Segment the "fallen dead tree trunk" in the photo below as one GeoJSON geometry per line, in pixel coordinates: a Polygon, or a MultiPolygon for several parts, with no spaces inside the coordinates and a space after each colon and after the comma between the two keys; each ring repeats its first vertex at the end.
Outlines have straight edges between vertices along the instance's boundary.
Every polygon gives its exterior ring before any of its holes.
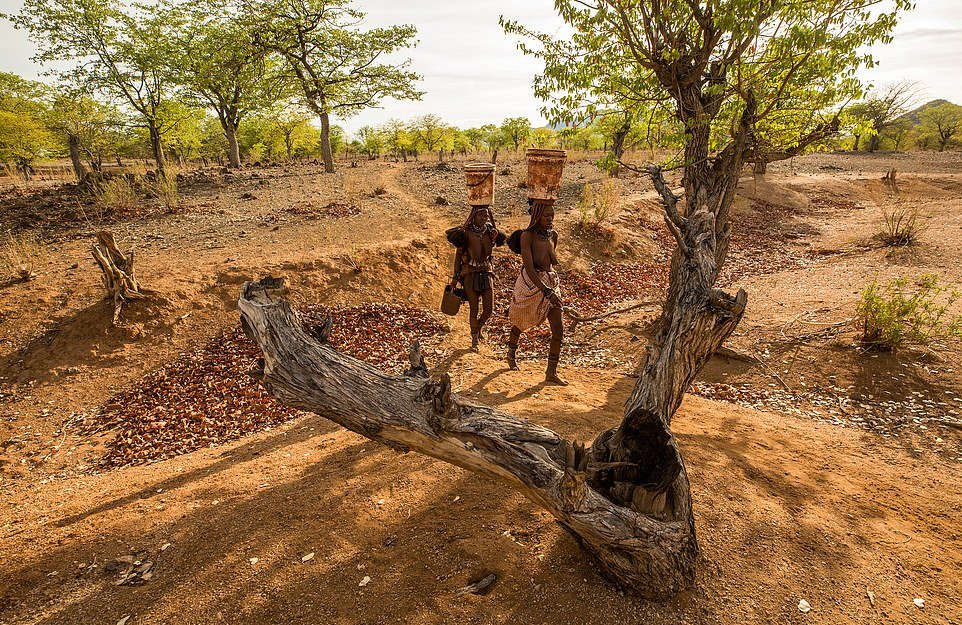
{"type": "Polygon", "coordinates": [[[108,293],[108,297],[112,297],[114,305],[113,323],[117,324],[124,303],[132,299],[142,298],[145,294],[138,283],[134,267],[134,251],[129,251],[125,254],[120,250],[112,233],[105,231],[100,231],[96,233],[97,242],[92,246],[92,255],[102,270],[102,281],[108,293]]]}
{"type": "MultiPolygon", "coordinates": [[[[403,452],[416,451],[453,464],[516,488],[555,516],[613,580],[650,598],[662,598],[693,584],[697,547],[686,473],[675,473],[669,488],[658,496],[669,503],[655,516],[616,503],[587,484],[615,468],[614,464],[590,462],[585,447],[534,423],[464,399],[452,392],[448,374],[429,380],[419,350],[412,350],[412,368],[407,376],[390,376],[370,365],[337,352],[321,340],[323,333],[308,336],[283,294],[283,280],[269,278],[244,285],[238,302],[245,331],[260,344],[264,354],[263,381],[266,387],[284,403],[316,413],[366,437],[403,452]]],[[[671,438],[668,450],[658,457],[676,458],[677,451],[671,438]]]]}

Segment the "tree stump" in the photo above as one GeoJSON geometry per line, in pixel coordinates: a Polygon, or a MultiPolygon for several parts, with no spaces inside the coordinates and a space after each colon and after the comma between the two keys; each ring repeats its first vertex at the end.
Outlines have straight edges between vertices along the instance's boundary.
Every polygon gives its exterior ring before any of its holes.
{"type": "Polygon", "coordinates": [[[138,284],[134,268],[134,254],[132,250],[124,254],[119,248],[113,234],[107,231],[100,231],[95,234],[97,241],[92,247],[92,254],[102,271],[102,281],[107,293],[107,297],[113,299],[114,306],[113,323],[117,324],[124,303],[130,300],[142,298],[146,296],[138,284]]]}

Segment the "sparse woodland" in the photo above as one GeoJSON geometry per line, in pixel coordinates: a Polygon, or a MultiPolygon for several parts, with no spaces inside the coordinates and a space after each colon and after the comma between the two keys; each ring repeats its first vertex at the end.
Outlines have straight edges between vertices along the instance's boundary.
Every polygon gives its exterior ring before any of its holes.
{"type": "Polygon", "coordinates": [[[346,133],[341,124],[371,108],[423,97],[423,69],[405,57],[419,38],[414,24],[371,27],[351,0],[212,0],[134,4],[105,0],[26,0],[18,13],[3,16],[29,35],[50,75],[41,82],[0,71],[0,210],[6,215],[0,238],[0,489],[15,505],[0,515],[0,622],[120,622],[424,622],[744,623],[820,617],[846,625],[874,620],[956,622],[962,548],[957,533],[962,453],[962,317],[957,237],[962,211],[962,107],[940,99],[923,104],[916,82],[864,85],[858,72],[874,62],[867,49],[887,44],[910,0],[557,1],[563,38],[502,15],[500,29],[540,68],[533,85],[548,126],[499,110],[501,122],[459,129],[431,111],[346,133]],[[435,310],[452,258],[443,231],[464,219],[464,164],[494,161],[494,213],[503,232],[528,225],[524,149],[569,150],[556,216],[567,327],[562,363],[573,384],[564,390],[538,383],[535,362],[549,350],[546,327],[523,336],[521,371],[504,366],[508,300],[522,261],[499,248],[493,260],[495,310],[480,352],[466,350],[467,321],[435,310]]]}

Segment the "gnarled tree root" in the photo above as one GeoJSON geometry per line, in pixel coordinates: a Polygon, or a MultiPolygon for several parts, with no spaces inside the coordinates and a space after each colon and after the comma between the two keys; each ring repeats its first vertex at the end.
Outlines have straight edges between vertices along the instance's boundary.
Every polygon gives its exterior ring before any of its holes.
{"type": "Polygon", "coordinates": [[[118,323],[123,304],[129,300],[141,298],[145,296],[138,283],[134,267],[134,256],[133,251],[129,251],[125,254],[120,250],[112,233],[105,231],[100,231],[96,233],[97,242],[92,246],[92,254],[102,271],[102,282],[114,304],[113,324],[118,323]]]}
{"type": "MultiPolygon", "coordinates": [[[[552,514],[572,534],[611,580],[648,598],[663,598],[693,585],[697,551],[688,482],[683,464],[659,473],[672,476],[666,485],[646,499],[635,490],[634,499],[649,508],[659,508],[655,515],[617,504],[590,485],[614,468],[608,463],[596,463],[585,446],[565,439],[546,428],[495,409],[469,401],[452,392],[448,374],[430,380],[419,349],[411,349],[411,368],[406,376],[390,376],[368,364],[337,352],[324,342],[323,334],[308,335],[283,294],[283,280],[267,278],[244,284],[238,303],[245,331],[259,344],[264,354],[263,383],[279,399],[289,405],[318,414],[368,438],[402,451],[415,451],[453,464],[517,489],[552,514]]],[[[667,438],[652,443],[669,446],[654,458],[680,459],[669,431],[667,438]]]]}

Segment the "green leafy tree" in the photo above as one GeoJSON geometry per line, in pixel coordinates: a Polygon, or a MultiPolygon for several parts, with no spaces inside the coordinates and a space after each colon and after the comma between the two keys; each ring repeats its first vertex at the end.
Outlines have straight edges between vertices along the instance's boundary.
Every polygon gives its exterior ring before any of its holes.
{"type": "Polygon", "coordinates": [[[410,60],[383,63],[383,58],[414,45],[415,28],[409,25],[395,26],[362,31],[354,27],[366,15],[351,6],[350,0],[243,0],[244,9],[254,18],[255,42],[266,50],[276,53],[284,60],[287,79],[302,93],[305,103],[321,120],[321,140],[325,171],[334,172],[333,153],[330,143],[330,115],[335,114],[346,117],[378,105],[384,97],[419,100],[422,94],[413,85],[422,77],[408,70],[410,60]]]}
{"type": "MultiPolygon", "coordinates": [[[[731,209],[743,164],[786,159],[834,136],[840,126],[839,107],[862,93],[856,71],[872,62],[866,51],[871,44],[889,41],[899,13],[912,7],[907,0],[742,0],[638,2],[634,0],[557,0],[554,6],[567,25],[566,37],[577,56],[564,71],[585,73],[573,90],[596,80],[611,99],[663,104],[684,131],[683,147],[675,165],[681,169],[682,198],[677,197],[658,166],[634,167],[649,174],[664,203],[666,224],[676,241],[666,299],[620,425],[599,435],[583,454],[577,449],[567,457],[586,472],[574,511],[555,507],[551,511],[569,526],[610,576],[650,597],[663,596],[693,585],[698,554],[688,478],[669,424],[694,378],[741,321],[747,302],[747,293],[729,294],[714,286],[728,254],[731,232],[731,209]],[[604,500],[615,506],[610,514],[598,514],[604,500]],[[622,513],[629,516],[616,536],[610,529],[623,521],[622,513]],[[585,523],[582,511],[595,519],[585,523]]],[[[550,77],[561,91],[569,89],[564,75],[550,77]]],[[[508,30],[526,36],[530,31],[508,23],[508,30]]],[[[556,72],[562,63],[545,63],[545,72],[556,72]]]]}
{"type": "Polygon", "coordinates": [[[31,166],[34,161],[49,152],[55,144],[53,138],[42,121],[28,114],[17,113],[0,109],[0,162],[14,166],[25,178],[29,179],[31,175],[31,166]]]}
{"type": "Polygon", "coordinates": [[[232,13],[225,2],[212,0],[195,4],[175,4],[170,11],[183,17],[174,21],[183,25],[176,35],[178,54],[170,60],[171,68],[178,81],[200,102],[212,109],[220,122],[227,144],[228,165],[240,168],[241,160],[237,131],[241,121],[251,113],[265,108],[273,102],[284,98],[276,60],[261,46],[255,45],[252,24],[232,13]]]}
{"type": "Polygon", "coordinates": [[[867,146],[868,151],[873,152],[879,149],[884,132],[909,110],[910,106],[917,100],[919,87],[917,83],[910,81],[902,81],[882,86],[871,91],[857,109],[858,114],[869,122],[869,142],[867,146]]]}
{"type": "Polygon", "coordinates": [[[466,155],[471,147],[471,141],[463,130],[453,126],[448,128],[447,139],[447,143],[451,151],[461,153],[462,155],[466,155]]]}
{"type": "Polygon", "coordinates": [[[439,150],[439,160],[441,157],[440,152],[445,146],[445,137],[448,127],[438,115],[428,114],[416,118],[411,122],[409,127],[415,141],[415,147],[424,151],[431,152],[435,150],[439,150]]]}
{"type": "Polygon", "coordinates": [[[56,147],[56,142],[46,126],[50,111],[48,102],[50,90],[40,82],[26,80],[15,74],[0,72],[0,162],[13,167],[26,178],[30,178],[31,166],[35,160],[52,152],[56,147]]]}
{"type": "Polygon", "coordinates": [[[530,138],[530,141],[532,145],[538,148],[553,148],[558,143],[558,132],[552,129],[545,127],[541,127],[532,130],[530,138]]]}
{"type": "Polygon", "coordinates": [[[380,131],[371,126],[367,125],[362,127],[358,130],[358,139],[360,143],[360,152],[372,159],[379,157],[384,148],[385,143],[384,136],[380,131]]]}
{"type": "Polygon", "coordinates": [[[119,154],[125,140],[123,115],[117,109],[96,99],[77,86],[69,85],[60,85],[55,91],[51,109],[47,119],[51,130],[65,140],[69,156],[76,176],[80,181],[85,176],[87,169],[84,163],[85,158],[92,169],[99,171],[106,156],[119,154]]]}
{"type": "Polygon", "coordinates": [[[157,116],[157,124],[167,147],[177,162],[182,165],[191,160],[198,152],[204,139],[204,126],[207,115],[204,110],[193,105],[190,101],[183,99],[167,99],[158,107],[157,116]]]}
{"type": "Polygon", "coordinates": [[[943,151],[949,146],[951,141],[962,132],[962,106],[949,103],[945,103],[923,110],[920,114],[921,130],[935,137],[939,151],[943,151]]]}
{"type": "Polygon", "coordinates": [[[147,132],[158,172],[164,175],[166,164],[159,119],[164,101],[171,95],[173,88],[168,62],[176,53],[172,31],[179,27],[168,12],[161,11],[157,5],[127,5],[115,0],[25,0],[20,13],[10,18],[16,27],[28,31],[38,50],[33,59],[43,64],[56,63],[73,64],[71,69],[56,71],[60,76],[91,91],[98,91],[123,101],[134,110],[147,132]]]}
{"type": "Polygon", "coordinates": [[[487,149],[492,154],[490,160],[493,164],[497,162],[497,154],[500,149],[504,148],[510,144],[509,139],[506,137],[501,128],[493,124],[486,124],[479,129],[485,145],[487,149]]]}
{"type": "Polygon", "coordinates": [[[487,144],[485,140],[488,131],[483,128],[474,127],[476,128],[469,128],[464,131],[465,135],[469,142],[471,150],[475,152],[479,152],[485,149],[487,144]]]}
{"type": "Polygon", "coordinates": [[[513,146],[516,151],[525,143],[531,134],[532,128],[530,121],[526,118],[522,117],[516,117],[514,118],[506,118],[501,124],[500,129],[503,135],[513,146]]]}
{"type": "Polygon", "coordinates": [[[414,139],[405,122],[395,119],[390,119],[380,126],[380,131],[384,138],[386,148],[392,152],[397,158],[407,162],[407,156],[413,145],[414,139]]]}

